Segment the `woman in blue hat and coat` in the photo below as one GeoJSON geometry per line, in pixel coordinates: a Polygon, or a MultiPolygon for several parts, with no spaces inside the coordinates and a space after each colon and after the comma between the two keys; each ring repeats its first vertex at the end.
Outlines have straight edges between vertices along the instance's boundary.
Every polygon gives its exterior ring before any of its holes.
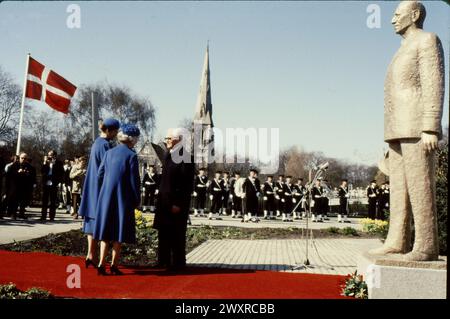
{"type": "Polygon", "coordinates": [[[135,218],[134,211],[138,206],[140,202],[140,179],[137,155],[133,149],[138,140],[140,134],[139,130],[135,125],[127,124],[122,126],[118,134],[118,139],[121,144],[106,153],[99,170],[99,182],[101,185],[97,206],[97,215],[94,233],[94,239],[101,241],[100,248],[100,258],[98,268],[98,275],[106,275],[105,268],[109,242],[112,242],[112,260],[110,270],[111,274],[118,275],[123,274],[118,268],[121,246],[122,243],[135,243],[135,218]]]}
{"type": "Polygon", "coordinates": [[[101,162],[105,153],[113,147],[113,141],[117,135],[120,125],[119,121],[112,118],[104,120],[99,127],[101,132],[99,137],[95,141],[91,149],[90,156],[83,188],[81,201],[78,214],[84,218],[83,228],[83,232],[87,234],[88,248],[87,256],[85,262],[86,269],[91,265],[96,267],[97,261],[97,242],[94,240],[92,235],[94,230],[96,215],[96,207],[98,196],[100,189],[98,182],[98,173],[101,162]]]}

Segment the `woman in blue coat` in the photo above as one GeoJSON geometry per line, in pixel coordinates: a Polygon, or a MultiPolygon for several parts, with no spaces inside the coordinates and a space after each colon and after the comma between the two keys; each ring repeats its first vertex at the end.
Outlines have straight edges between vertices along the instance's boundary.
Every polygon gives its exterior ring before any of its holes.
{"type": "Polygon", "coordinates": [[[99,128],[101,132],[100,136],[95,141],[91,149],[87,171],[83,187],[82,196],[79,211],[79,216],[82,216],[84,220],[83,227],[83,232],[87,234],[88,250],[85,264],[86,268],[90,265],[96,266],[97,262],[97,243],[92,236],[94,230],[96,214],[96,205],[100,188],[98,184],[98,173],[101,162],[105,153],[113,147],[113,141],[117,135],[120,124],[116,119],[110,118],[103,121],[99,128]]]}
{"type": "Polygon", "coordinates": [[[137,153],[132,149],[138,140],[140,134],[139,130],[135,125],[127,124],[122,126],[118,134],[118,139],[121,144],[107,152],[100,166],[99,174],[98,178],[101,185],[97,206],[97,215],[94,233],[94,238],[101,241],[100,250],[100,257],[98,269],[98,275],[106,275],[105,268],[106,258],[108,251],[108,244],[112,241],[112,260],[110,269],[111,274],[119,275],[123,273],[118,268],[118,263],[120,255],[121,243],[134,243],[136,239],[135,236],[135,219],[134,210],[138,207],[140,200],[140,180],[137,153]]]}

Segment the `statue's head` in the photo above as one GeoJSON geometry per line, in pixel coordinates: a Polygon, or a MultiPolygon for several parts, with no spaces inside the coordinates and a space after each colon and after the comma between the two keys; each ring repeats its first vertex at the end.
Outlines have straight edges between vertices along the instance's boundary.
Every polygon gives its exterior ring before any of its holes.
{"type": "Polygon", "coordinates": [[[409,28],[413,27],[422,29],[426,14],[426,10],[422,3],[415,1],[402,1],[398,6],[395,12],[391,22],[394,26],[395,32],[401,35],[405,33],[409,28]]]}

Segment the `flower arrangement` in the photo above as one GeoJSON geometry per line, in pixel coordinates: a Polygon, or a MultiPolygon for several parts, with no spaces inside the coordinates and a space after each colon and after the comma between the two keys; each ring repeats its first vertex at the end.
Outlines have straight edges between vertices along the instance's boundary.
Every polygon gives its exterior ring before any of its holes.
{"type": "Polygon", "coordinates": [[[377,219],[373,220],[369,218],[365,218],[360,220],[360,222],[363,226],[363,231],[372,234],[381,234],[384,238],[387,234],[389,226],[389,222],[381,220],[377,220],[377,219]]]}
{"type": "Polygon", "coordinates": [[[135,209],[135,215],[136,227],[139,229],[144,229],[150,227],[153,223],[153,215],[144,215],[143,212],[137,209],[135,209]]]}
{"type": "Polygon", "coordinates": [[[363,279],[362,275],[358,275],[356,270],[353,274],[348,275],[345,281],[345,283],[342,287],[342,295],[347,296],[353,297],[359,299],[367,299],[368,297],[368,291],[366,282],[363,279]]]}

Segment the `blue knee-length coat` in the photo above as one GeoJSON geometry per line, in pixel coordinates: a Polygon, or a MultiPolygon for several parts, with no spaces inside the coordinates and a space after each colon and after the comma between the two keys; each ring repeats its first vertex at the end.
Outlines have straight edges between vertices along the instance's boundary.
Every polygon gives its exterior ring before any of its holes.
{"type": "Polygon", "coordinates": [[[135,243],[135,220],[134,211],[138,206],[140,202],[140,180],[137,155],[134,151],[123,143],[107,152],[100,166],[98,179],[101,186],[97,204],[97,215],[93,237],[98,240],[115,241],[123,243],[135,243]]]}
{"type": "Polygon", "coordinates": [[[100,189],[98,183],[98,173],[101,162],[106,152],[112,148],[113,146],[111,142],[105,138],[102,137],[98,137],[93,144],[90,152],[90,156],[83,188],[81,201],[78,214],[83,217],[87,217],[91,219],[95,219],[96,215],[96,206],[100,189]]]}

